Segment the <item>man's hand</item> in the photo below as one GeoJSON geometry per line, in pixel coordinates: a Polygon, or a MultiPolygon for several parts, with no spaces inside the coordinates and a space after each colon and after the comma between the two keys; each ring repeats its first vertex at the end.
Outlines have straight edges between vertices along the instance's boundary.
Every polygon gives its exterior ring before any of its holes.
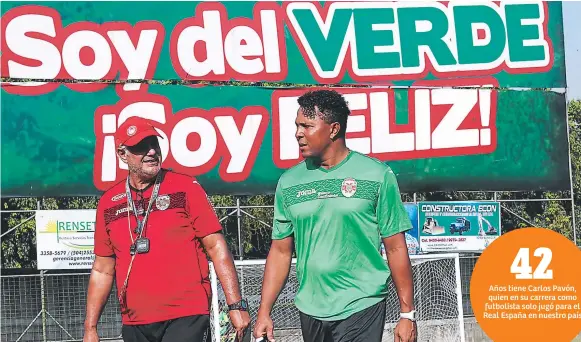
{"type": "Polygon", "coordinates": [[[242,341],[244,334],[250,323],[250,317],[247,311],[232,310],[229,312],[230,320],[232,325],[235,329],[237,333],[237,341],[242,341]]]}
{"type": "Polygon", "coordinates": [[[83,340],[83,342],[98,342],[100,341],[96,328],[88,328],[90,329],[85,329],[83,340]]]}
{"type": "Polygon", "coordinates": [[[274,341],[274,327],[273,322],[269,314],[261,314],[259,313],[255,324],[254,331],[254,336],[256,339],[266,336],[268,341],[274,341]]]}
{"type": "Polygon", "coordinates": [[[408,319],[402,318],[398,323],[395,329],[394,334],[394,342],[416,342],[417,336],[417,327],[416,323],[408,319]]]}
{"type": "MultiPolygon", "coordinates": [[[[233,303],[242,300],[239,287],[239,282],[232,255],[229,250],[224,236],[220,233],[213,233],[202,238],[202,242],[213,264],[228,303],[233,303]]],[[[250,323],[250,318],[248,313],[237,310],[231,310],[229,314],[231,323],[237,332],[238,341],[241,341],[245,331],[248,327],[250,323]]]]}

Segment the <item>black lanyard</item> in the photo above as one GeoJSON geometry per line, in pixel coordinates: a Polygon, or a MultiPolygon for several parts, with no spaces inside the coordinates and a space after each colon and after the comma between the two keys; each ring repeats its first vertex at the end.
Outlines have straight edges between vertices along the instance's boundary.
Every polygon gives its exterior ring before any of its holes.
{"type": "Polygon", "coordinates": [[[151,198],[150,199],[147,210],[143,219],[144,220],[140,220],[135,205],[133,201],[129,183],[129,176],[127,177],[126,184],[126,191],[127,201],[136,218],[139,237],[142,235],[147,220],[154,201],[155,202],[158,195],[161,182],[161,169],[157,176],[151,198]]]}

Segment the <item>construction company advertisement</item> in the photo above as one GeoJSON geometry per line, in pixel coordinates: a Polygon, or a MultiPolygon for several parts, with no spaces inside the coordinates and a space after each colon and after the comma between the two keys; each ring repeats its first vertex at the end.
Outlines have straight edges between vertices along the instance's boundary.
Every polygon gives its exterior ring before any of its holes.
{"type": "Polygon", "coordinates": [[[11,2],[3,4],[1,25],[2,113],[2,188],[4,196],[50,196],[97,195],[125,177],[128,168],[116,157],[113,136],[120,124],[130,116],[144,116],[159,126],[164,167],[197,177],[209,194],[256,194],[273,193],[281,173],[301,161],[295,136],[296,98],[306,91],[301,85],[333,85],[347,97],[352,114],[348,121],[347,146],[388,163],[396,173],[402,192],[469,190],[569,190],[568,150],[565,94],[552,89],[566,87],[561,2],[522,1],[514,2],[303,2],[130,2],[11,2]],[[255,82],[250,84],[182,84],[191,80],[255,82]],[[94,80],[134,80],[130,83],[108,84],[94,80]],[[341,89],[337,84],[359,86],[341,89]],[[74,84],[62,80],[83,80],[74,84]],[[149,85],[141,80],[155,80],[149,85]]]}
{"type": "Polygon", "coordinates": [[[481,252],[493,241],[501,235],[501,212],[500,203],[488,201],[478,202],[419,202],[418,208],[420,231],[420,252],[481,252]]]}
{"type": "Polygon", "coordinates": [[[37,257],[37,268],[41,270],[58,269],[90,269],[94,260],[94,238],[96,210],[40,210],[36,212],[36,235],[37,257]]]}

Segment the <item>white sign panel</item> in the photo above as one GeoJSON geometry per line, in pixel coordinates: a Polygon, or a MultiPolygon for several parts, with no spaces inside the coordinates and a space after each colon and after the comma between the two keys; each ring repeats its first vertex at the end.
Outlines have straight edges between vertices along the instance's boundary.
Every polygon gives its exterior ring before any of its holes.
{"type": "Polygon", "coordinates": [[[36,214],[37,263],[37,268],[42,270],[55,269],[91,269],[94,258],[94,238],[96,210],[39,210],[36,214]]]}

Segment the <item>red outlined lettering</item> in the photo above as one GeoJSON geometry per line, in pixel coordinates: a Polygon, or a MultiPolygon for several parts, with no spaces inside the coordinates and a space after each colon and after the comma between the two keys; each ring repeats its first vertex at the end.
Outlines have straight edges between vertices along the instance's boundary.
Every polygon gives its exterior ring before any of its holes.
{"type": "Polygon", "coordinates": [[[430,120],[429,130],[430,138],[426,140],[432,144],[437,140],[438,147],[429,146],[424,139],[424,145],[416,139],[415,151],[399,158],[395,156],[389,156],[390,159],[408,159],[468,155],[485,154],[495,152],[497,145],[497,132],[496,123],[498,82],[492,77],[473,79],[461,79],[446,81],[440,80],[415,82],[412,87],[426,87],[425,89],[409,88],[408,95],[409,122],[416,127],[416,135],[421,128],[416,124],[418,118],[423,116],[418,114],[419,106],[423,109],[429,108],[430,120]],[[430,95],[424,99],[428,103],[420,104],[417,100],[418,90],[430,95]],[[443,137],[435,136],[438,130],[442,131],[443,137]],[[428,87],[441,87],[441,89],[426,89],[428,87]],[[461,89],[451,89],[454,87],[464,87],[461,89]],[[473,102],[466,98],[474,98],[473,102]],[[440,100],[434,97],[440,95],[440,100]]]}
{"type": "Polygon", "coordinates": [[[281,81],[286,78],[288,67],[287,61],[282,10],[278,4],[270,2],[258,2],[254,5],[253,14],[253,19],[245,18],[236,18],[228,20],[228,14],[224,4],[213,2],[204,2],[197,6],[195,16],[181,21],[177,24],[172,32],[170,40],[170,52],[172,64],[178,75],[182,79],[202,79],[210,81],[224,81],[233,79],[245,81],[281,81]]]}
{"type": "MultiPolygon", "coordinates": [[[[450,80],[448,81],[420,81],[413,85],[425,87],[408,89],[408,108],[409,116],[405,124],[396,124],[395,90],[385,88],[357,89],[335,88],[348,99],[350,109],[356,104],[356,108],[352,112],[347,129],[346,142],[349,147],[362,153],[383,161],[492,153],[496,149],[497,143],[496,114],[497,106],[497,90],[482,87],[497,88],[497,81],[492,78],[450,80]],[[451,89],[463,86],[475,89],[451,89]],[[441,89],[426,89],[434,86],[441,89]]],[[[273,162],[278,168],[289,168],[302,161],[294,135],[295,129],[294,122],[298,108],[296,100],[305,90],[274,91],[272,98],[272,112],[273,162]]]]}
{"type": "MultiPolygon", "coordinates": [[[[338,83],[342,81],[346,72],[356,82],[371,82],[386,84],[396,80],[412,80],[423,79],[430,73],[438,78],[475,77],[493,75],[503,71],[513,74],[542,73],[548,71],[553,67],[554,59],[554,48],[548,32],[548,5],[545,1],[541,3],[529,2],[541,6],[541,17],[535,21],[541,21],[540,37],[536,42],[545,46],[547,54],[545,60],[536,61],[532,67],[522,63],[511,63],[507,47],[499,60],[489,65],[461,65],[441,66],[437,65],[431,52],[426,48],[420,48],[420,67],[408,68],[404,67],[388,69],[371,69],[361,68],[358,64],[355,33],[357,29],[352,18],[350,27],[335,28],[339,30],[346,29],[342,44],[346,47],[338,51],[337,62],[332,70],[325,70],[319,65],[318,60],[311,48],[298,22],[293,15],[294,10],[309,10],[316,17],[320,16],[319,28],[323,31],[331,26],[335,12],[339,10],[349,10],[353,16],[353,10],[369,8],[393,8],[397,13],[397,8],[411,6],[407,3],[389,2],[328,2],[323,6],[318,2],[284,2],[283,7],[287,26],[313,77],[320,83],[338,83]]],[[[449,16],[453,13],[446,8],[453,6],[463,6],[467,3],[457,4],[450,2],[429,2],[421,5],[425,7],[434,7],[439,8],[449,16]]],[[[504,9],[506,5],[501,2],[492,2],[487,5],[496,9],[505,24],[504,9]]],[[[452,41],[446,44],[456,44],[453,22],[453,18],[448,18],[452,41]]],[[[395,26],[393,30],[394,40],[398,41],[399,30],[396,12],[395,26]]],[[[401,53],[399,45],[390,46],[393,51],[401,53]]],[[[451,48],[452,54],[456,53],[451,48]]]]}
{"type": "Polygon", "coordinates": [[[248,106],[239,111],[229,107],[215,108],[208,111],[196,108],[184,109],[172,115],[172,107],[168,99],[160,95],[132,93],[114,105],[99,107],[95,113],[95,127],[96,143],[93,180],[96,187],[101,190],[105,190],[125,177],[127,173],[115,154],[113,136],[118,126],[130,115],[139,115],[151,120],[164,137],[160,142],[162,153],[163,166],[185,174],[194,176],[209,172],[222,160],[218,169],[221,179],[227,182],[236,182],[243,181],[249,177],[269,123],[269,114],[266,108],[259,106],[248,106]]]}
{"type": "MultiPolygon", "coordinates": [[[[162,23],[155,21],[141,21],[132,26],[126,22],[122,22],[108,23],[104,24],[102,30],[107,33],[107,38],[111,44],[115,59],[119,61],[117,68],[119,71],[119,79],[126,80],[130,80],[153,79],[156,70],[163,45],[165,34],[165,29],[162,23]]],[[[116,85],[116,91],[119,96],[123,96],[123,93],[138,91],[145,93],[148,89],[148,84],[144,83],[135,83],[131,84],[120,84],[116,85]]]]}
{"type": "MultiPolygon", "coordinates": [[[[76,22],[63,28],[60,14],[52,8],[34,5],[27,5],[14,8],[6,13],[2,18],[1,28],[3,37],[1,63],[3,77],[34,79],[114,79],[118,72],[121,79],[135,79],[152,78],[159,58],[165,31],[161,23],[154,21],[142,21],[133,26],[124,22],[112,22],[101,24],[89,22],[76,22]]],[[[6,91],[13,94],[28,95],[41,95],[56,90],[60,84],[53,82],[36,82],[27,84],[17,83],[7,83],[3,85],[6,91]]],[[[103,83],[66,83],[66,87],[79,92],[95,92],[103,89],[108,85],[103,83]]],[[[117,91],[120,95],[125,91],[147,91],[147,84],[128,84],[117,86],[117,91]]]]}

